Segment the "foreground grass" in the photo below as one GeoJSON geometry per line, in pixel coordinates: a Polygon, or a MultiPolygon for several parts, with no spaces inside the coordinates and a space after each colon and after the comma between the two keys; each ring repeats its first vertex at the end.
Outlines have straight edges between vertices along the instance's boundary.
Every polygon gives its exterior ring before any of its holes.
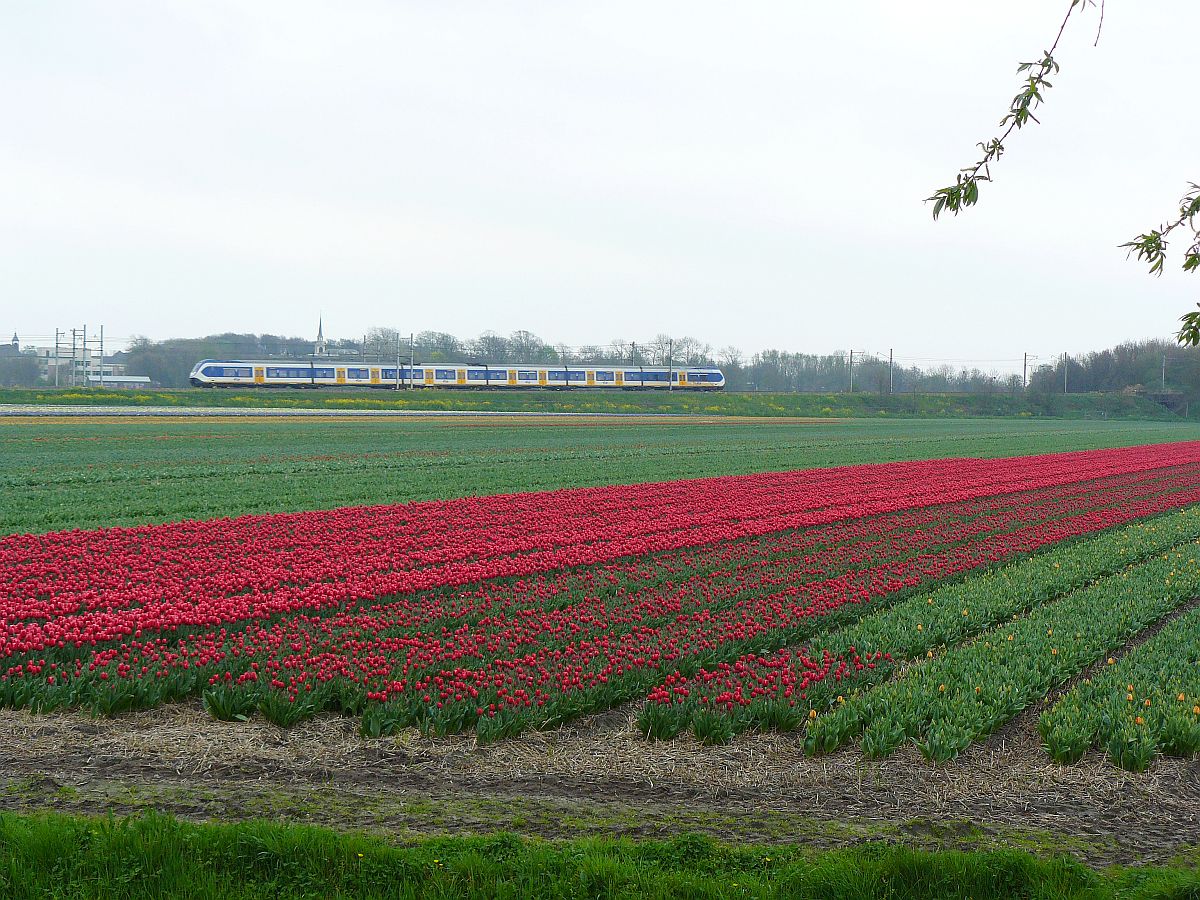
{"type": "Polygon", "coordinates": [[[990,419],[956,420],[856,420],[813,424],[776,422],[701,424],[669,419],[660,424],[553,424],[394,420],[214,420],[80,421],[0,419],[0,534],[134,524],[584,486],[631,483],[878,462],[964,456],[997,457],[1200,439],[1200,425],[1191,423],[990,419]]]}
{"type": "Polygon", "coordinates": [[[1065,858],[1045,859],[1017,851],[931,852],[880,844],[820,853],[796,846],[725,845],[690,834],[665,842],[601,841],[544,842],[503,834],[485,837],[431,839],[411,846],[393,847],[377,838],[310,827],[255,822],[229,825],[187,823],[155,814],[124,820],[42,815],[0,814],[0,894],[6,897],[144,897],[235,898],[364,897],[604,897],[975,898],[1031,898],[1083,900],[1118,898],[1183,898],[1200,896],[1200,875],[1194,869],[1163,867],[1114,868],[1099,873],[1065,858]]]}
{"type": "Polygon", "coordinates": [[[785,416],[826,417],[891,416],[933,418],[1017,416],[1110,419],[1116,418],[1173,420],[1177,416],[1147,399],[1120,394],[897,394],[863,393],[801,394],[789,393],[618,391],[487,391],[323,389],[319,390],[243,389],[182,389],[133,391],[93,388],[0,389],[0,404],[31,404],[251,408],[256,407],[355,410],[393,409],[435,411],[467,410],[505,412],[665,413],[773,417],[785,416]]]}

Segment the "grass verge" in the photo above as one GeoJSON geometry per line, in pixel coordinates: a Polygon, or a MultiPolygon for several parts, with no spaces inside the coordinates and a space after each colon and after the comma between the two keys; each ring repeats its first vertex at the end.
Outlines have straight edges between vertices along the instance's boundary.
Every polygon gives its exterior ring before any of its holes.
{"type": "Polygon", "coordinates": [[[0,892],[11,898],[58,896],[83,897],[297,898],[302,897],[650,897],[929,898],[1134,898],[1182,898],[1200,896],[1200,873],[1185,867],[1120,867],[1097,872],[1064,857],[1043,858],[1017,851],[927,851],[873,844],[845,850],[815,852],[799,846],[727,845],[689,834],[665,842],[593,841],[546,842],[502,834],[485,837],[432,839],[400,848],[363,834],[344,834],[314,827],[255,822],[236,824],[195,824],[155,814],[126,819],[0,814],[0,892]]]}

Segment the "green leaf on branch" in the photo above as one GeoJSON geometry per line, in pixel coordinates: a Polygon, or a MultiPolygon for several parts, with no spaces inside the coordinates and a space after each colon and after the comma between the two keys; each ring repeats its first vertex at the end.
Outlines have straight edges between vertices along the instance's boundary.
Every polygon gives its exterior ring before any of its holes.
{"type": "Polygon", "coordinates": [[[1128,256],[1136,256],[1138,260],[1149,264],[1149,270],[1151,274],[1161,275],[1165,264],[1167,243],[1164,239],[1164,232],[1157,230],[1153,230],[1147,234],[1144,234],[1133,240],[1119,246],[1128,250],[1128,256]]]}
{"type": "Polygon", "coordinates": [[[1181,317],[1182,326],[1177,334],[1177,340],[1180,345],[1194,347],[1200,345],[1200,311],[1188,312],[1181,317]]]}

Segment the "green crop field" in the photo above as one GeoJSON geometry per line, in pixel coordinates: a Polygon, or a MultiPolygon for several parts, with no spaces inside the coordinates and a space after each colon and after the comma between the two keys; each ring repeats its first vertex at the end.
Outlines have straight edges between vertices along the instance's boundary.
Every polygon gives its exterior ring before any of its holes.
{"type": "Polygon", "coordinates": [[[601,420],[459,420],[166,419],[128,420],[0,419],[0,533],[32,532],[311,509],[595,485],[630,483],[877,462],[960,456],[996,457],[1200,439],[1200,425],[1177,422],[1074,420],[851,420],[821,423],[668,420],[630,423],[601,420]]]}
{"type": "Polygon", "coordinates": [[[1114,393],[1072,394],[883,394],[871,392],[816,394],[757,392],[626,391],[400,390],[329,389],[315,390],[261,389],[239,390],[183,389],[132,391],[97,388],[46,388],[42,389],[0,389],[0,404],[24,405],[206,407],[229,408],[324,409],[344,411],[395,410],[437,412],[470,410],[496,412],[624,414],[676,414],[769,417],[792,416],[832,418],[851,417],[887,417],[953,418],[968,417],[1044,417],[1105,419],[1176,420],[1176,414],[1143,397],[1114,393]]]}

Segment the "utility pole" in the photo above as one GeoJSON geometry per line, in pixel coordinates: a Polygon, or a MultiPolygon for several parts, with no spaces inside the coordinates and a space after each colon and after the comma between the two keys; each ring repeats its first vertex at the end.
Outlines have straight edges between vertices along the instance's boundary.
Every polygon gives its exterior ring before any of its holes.
{"type": "Polygon", "coordinates": [[[71,379],[70,385],[75,388],[77,381],[77,329],[71,328],[72,340],[71,367],[70,371],[71,379]]]}
{"type": "Polygon", "coordinates": [[[1028,363],[1032,360],[1036,360],[1040,357],[1036,355],[1023,352],[1022,392],[1026,390],[1028,385],[1028,379],[1027,375],[1028,371],[1028,363]]]}
{"type": "Polygon", "coordinates": [[[396,358],[395,381],[395,390],[400,390],[401,384],[400,364],[401,354],[400,334],[398,330],[396,333],[396,358]]]}
{"type": "Polygon", "coordinates": [[[669,339],[668,348],[668,388],[669,392],[673,390],[673,339],[669,339]]]}
{"type": "Polygon", "coordinates": [[[414,373],[415,363],[415,333],[410,333],[410,389],[415,388],[415,377],[414,373]]]}
{"type": "Polygon", "coordinates": [[[853,368],[854,350],[849,350],[849,361],[848,365],[849,371],[849,393],[853,394],[853,368]]]}
{"type": "Polygon", "coordinates": [[[637,347],[636,342],[631,342],[631,352],[630,365],[637,365],[637,347]]]}
{"type": "Polygon", "coordinates": [[[59,387],[59,373],[60,359],[59,350],[61,339],[63,333],[56,327],[54,357],[55,375],[55,387],[59,387]]]}
{"type": "Polygon", "coordinates": [[[101,324],[100,329],[99,343],[100,359],[100,378],[99,385],[102,389],[104,386],[104,326],[101,324]]]}
{"type": "Polygon", "coordinates": [[[893,349],[889,348],[889,372],[888,393],[890,396],[893,392],[893,368],[894,362],[893,349]]]}

